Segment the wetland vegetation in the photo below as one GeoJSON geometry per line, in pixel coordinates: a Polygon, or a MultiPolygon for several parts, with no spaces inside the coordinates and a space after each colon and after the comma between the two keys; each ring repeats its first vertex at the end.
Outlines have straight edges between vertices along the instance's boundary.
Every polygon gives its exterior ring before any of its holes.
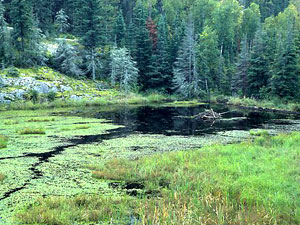
{"type": "Polygon", "coordinates": [[[0,159],[0,205],[1,217],[0,224],[57,224],[61,225],[82,224],[260,224],[268,222],[272,224],[297,224],[299,220],[299,202],[297,197],[300,192],[298,185],[299,175],[297,171],[299,162],[300,124],[298,116],[248,111],[221,105],[191,104],[186,105],[181,103],[175,108],[173,104],[144,106],[130,105],[107,106],[100,108],[67,108],[30,111],[0,111],[0,129],[2,134],[8,137],[7,146],[1,150],[0,159]],[[207,108],[212,108],[217,112],[225,112],[222,119],[213,124],[199,120],[193,117],[207,108]],[[31,131],[23,135],[18,131],[27,129],[31,131]],[[295,132],[290,134],[279,134],[285,132],[295,132]]]}

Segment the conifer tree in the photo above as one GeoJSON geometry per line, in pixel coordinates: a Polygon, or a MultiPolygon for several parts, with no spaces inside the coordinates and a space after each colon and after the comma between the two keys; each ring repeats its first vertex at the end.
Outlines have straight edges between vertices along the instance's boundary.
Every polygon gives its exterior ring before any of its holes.
{"type": "Polygon", "coordinates": [[[69,18],[66,14],[64,10],[65,9],[61,9],[57,14],[55,20],[57,27],[59,33],[63,33],[66,32],[70,25],[68,22],[68,18],[69,18]]]}
{"type": "Polygon", "coordinates": [[[7,26],[7,22],[5,21],[4,14],[4,7],[1,1],[0,2],[0,63],[3,70],[8,63],[10,56],[11,49],[10,43],[10,39],[9,32],[7,26]]]}
{"type": "Polygon", "coordinates": [[[177,59],[174,66],[174,83],[176,92],[182,96],[188,98],[199,96],[203,90],[200,89],[200,82],[199,75],[197,70],[196,53],[196,43],[194,31],[194,25],[191,18],[190,19],[186,26],[185,33],[182,43],[179,50],[177,59]]]}
{"type": "Polygon", "coordinates": [[[111,82],[112,86],[114,86],[118,83],[121,90],[127,93],[133,89],[137,84],[138,73],[138,69],[136,67],[136,63],[132,58],[130,55],[129,51],[125,48],[121,48],[119,49],[115,48],[111,50],[111,82]]]}
{"type": "Polygon", "coordinates": [[[123,15],[121,11],[120,11],[115,23],[114,32],[115,37],[115,41],[118,47],[124,47],[125,45],[126,30],[126,26],[125,24],[123,15]]]}
{"type": "Polygon", "coordinates": [[[101,22],[99,16],[99,0],[81,0],[81,8],[79,9],[78,16],[81,16],[81,20],[76,26],[77,33],[80,35],[80,40],[81,44],[85,47],[87,54],[88,63],[88,67],[91,72],[92,79],[95,80],[97,72],[99,68],[96,61],[97,55],[96,48],[99,46],[101,38],[100,33],[100,24],[101,22]]]}
{"type": "Polygon", "coordinates": [[[287,38],[279,50],[278,56],[276,62],[276,70],[275,74],[271,77],[271,86],[273,95],[274,95],[280,98],[293,99],[299,97],[299,57],[296,50],[294,34],[292,30],[290,30],[287,38]]]}
{"type": "Polygon", "coordinates": [[[172,67],[169,63],[168,46],[168,36],[165,18],[164,15],[161,15],[158,23],[157,32],[156,44],[154,46],[151,62],[149,74],[148,73],[150,88],[153,89],[158,89],[162,91],[171,91],[169,90],[172,84],[172,67]]]}
{"type": "Polygon", "coordinates": [[[262,34],[262,30],[260,29],[259,29],[254,39],[249,68],[248,77],[248,91],[247,95],[251,97],[260,98],[264,97],[266,96],[261,96],[261,94],[266,94],[260,92],[265,92],[268,85],[269,77],[269,67],[268,63],[266,59],[265,50],[265,45],[262,34]]]}
{"type": "Polygon", "coordinates": [[[244,37],[241,44],[242,44],[242,48],[240,53],[238,57],[238,60],[236,64],[236,72],[234,78],[233,76],[232,85],[232,90],[234,94],[237,94],[245,96],[246,94],[247,89],[248,85],[248,74],[250,58],[249,49],[247,42],[247,38],[245,37],[244,37]]]}
{"type": "Polygon", "coordinates": [[[83,71],[80,69],[80,65],[82,62],[82,60],[75,48],[67,43],[66,40],[62,40],[60,43],[58,48],[54,59],[56,67],[62,72],[70,76],[78,78],[83,75],[83,71]]]}
{"type": "Polygon", "coordinates": [[[13,28],[12,35],[13,44],[16,50],[16,56],[17,64],[22,65],[32,65],[37,63],[42,64],[44,60],[39,42],[41,37],[41,31],[37,28],[37,24],[33,17],[32,4],[31,6],[30,1],[22,0],[13,0],[11,4],[11,15],[12,24],[13,28]]]}
{"type": "Polygon", "coordinates": [[[146,14],[146,10],[141,0],[138,0],[137,4],[134,10],[133,23],[134,23],[135,47],[134,47],[132,52],[134,60],[137,62],[137,67],[139,70],[140,74],[139,79],[139,83],[141,86],[143,90],[147,90],[149,87],[149,81],[147,76],[149,71],[149,67],[151,62],[152,48],[149,32],[146,26],[146,21],[147,17],[146,14]]]}

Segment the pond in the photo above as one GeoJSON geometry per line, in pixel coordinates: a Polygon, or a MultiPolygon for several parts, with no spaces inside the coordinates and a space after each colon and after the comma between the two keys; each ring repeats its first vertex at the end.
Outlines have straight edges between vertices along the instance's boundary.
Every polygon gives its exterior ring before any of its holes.
{"type": "Polygon", "coordinates": [[[115,158],[128,158],[133,160],[149,155],[181,150],[190,150],[217,143],[232,143],[252,138],[248,131],[254,129],[266,129],[272,134],[300,130],[300,117],[279,114],[248,111],[222,105],[201,105],[189,107],[174,107],[159,105],[149,106],[114,106],[98,108],[60,109],[53,110],[31,111],[0,112],[0,133],[9,138],[7,148],[0,149],[0,172],[7,177],[0,186],[0,224],[12,224],[11,219],[14,211],[18,205],[31,202],[36,198],[48,196],[72,196],[80,194],[93,194],[97,193],[105,195],[116,194],[115,190],[110,186],[109,182],[96,180],[91,177],[91,171],[88,169],[89,165],[101,164],[108,160],[115,158]],[[212,122],[195,119],[194,116],[211,108],[216,112],[222,113],[222,119],[212,122]],[[43,128],[46,134],[21,135],[20,130],[24,128],[43,128]]]}

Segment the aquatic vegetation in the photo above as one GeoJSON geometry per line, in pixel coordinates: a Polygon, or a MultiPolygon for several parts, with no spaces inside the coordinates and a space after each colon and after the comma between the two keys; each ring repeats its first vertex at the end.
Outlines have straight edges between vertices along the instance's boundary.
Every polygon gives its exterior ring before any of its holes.
{"type": "Polygon", "coordinates": [[[0,135],[0,149],[8,147],[7,146],[8,138],[2,135],[0,135]]]}
{"type": "Polygon", "coordinates": [[[22,135],[35,134],[46,134],[46,132],[44,128],[40,127],[41,128],[26,127],[24,128],[23,128],[17,131],[18,133],[22,135]]]}

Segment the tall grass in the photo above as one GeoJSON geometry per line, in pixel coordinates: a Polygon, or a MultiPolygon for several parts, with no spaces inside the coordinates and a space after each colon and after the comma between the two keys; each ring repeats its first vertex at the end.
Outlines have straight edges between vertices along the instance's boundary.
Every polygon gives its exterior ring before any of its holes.
{"type": "Polygon", "coordinates": [[[2,183],[6,177],[4,174],[0,173],[0,183],[2,183]]]}
{"type": "MultiPolygon", "coordinates": [[[[288,135],[281,135],[274,137],[264,134],[258,137],[254,141],[224,146],[216,145],[193,151],[176,152],[146,157],[136,161],[124,160],[112,160],[100,165],[90,165],[93,177],[106,180],[115,180],[127,182],[139,182],[144,184],[146,190],[161,192],[159,197],[129,199],[127,196],[118,201],[111,198],[109,207],[114,208],[113,212],[105,209],[108,205],[101,203],[97,210],[101,210],[102,215],[96,218],[105,224],[126,224],[129,215],[135,215],[136,224],[216,224],[220,225],[253,224],[282,224],[287,225],[300,224],[300,188],[299,184],[300,178],[299,168],[300,156],[300,133],[295,133],[288,135]],[[106,222],[111,218],[111,223],[106,222]]],[[[92,210],[99,197],[93,195],[92,200],[86,202],[85,208],[79,207],[71,207],[76,198],[57,200],[42,199],[36,204],[27,207],[22,212],[17,214],[17,218],[26,224],[71,224],[70,221],[83,222],[84,212],[89,213],[88,209],[92,210]],[[54,222],[48,219],[73,218],[62,222],[54,222]]]]}
{"type": "Polygon", "coordinates": [[[22,128],[17,131],[18,133],[22,135],[37,134],[46,134],[45,129],[43,128],[27,127],[23,128],[22,128]]]}
{"type": "Polygon", "coordinates": [[[6,148],[7,146],[8,138],[2,135],[0,135],[0,149],[6,148]]]}

